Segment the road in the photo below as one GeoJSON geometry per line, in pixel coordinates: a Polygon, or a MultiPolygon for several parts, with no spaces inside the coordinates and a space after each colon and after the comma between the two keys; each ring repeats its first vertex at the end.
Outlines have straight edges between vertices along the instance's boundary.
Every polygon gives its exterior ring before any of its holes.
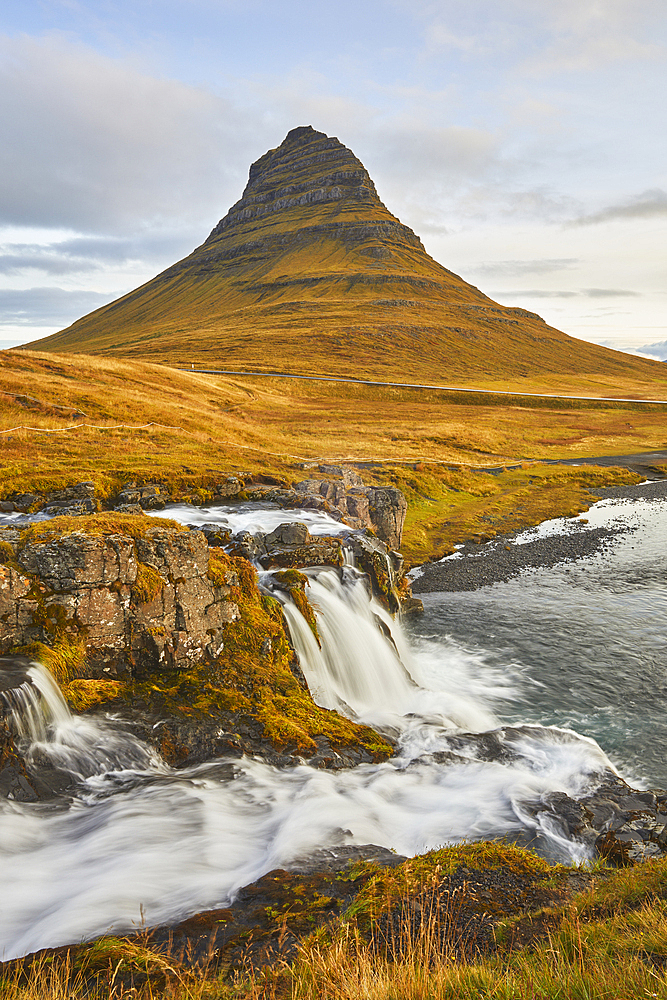
{"type": "Polygon", "coordinates": [[[354,384],[384,387],[408,388],[493,395],[571,400],[643,403],[667,405],[667,400],[654,399],[615,397],[580,396],[546,393],[536,393],[490,389],[467,388],[456,386],[437,385],[416,383],[390,382],[362,379],[314,375],[310,376],[279,373],[192,368],[177,368],[176,370],[192,372],[196,374],[216,374],[238,376],[277,378],[354,384]]]}

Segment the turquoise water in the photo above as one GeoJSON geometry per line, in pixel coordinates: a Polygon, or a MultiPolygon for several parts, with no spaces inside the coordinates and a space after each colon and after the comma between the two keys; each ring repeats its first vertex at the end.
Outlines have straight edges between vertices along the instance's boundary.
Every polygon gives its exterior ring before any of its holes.
{"type": "Polygon", "coordinates": [[[525,721],[568,727],[597,740],[624,777],[636,784],[667,787],[667,500],[608,501],[585,515],[593,526],[604,519],[628,529],[611,539],[606,552],[547,570],[530,571],[512,581],[462,593],[437,593],[422,595],[426,611],[422,619],[412,621],[408,629],[414,640],[448,637],[516,681],[515,700],[496,705],[496,714],[506,723],[525,721]]]}

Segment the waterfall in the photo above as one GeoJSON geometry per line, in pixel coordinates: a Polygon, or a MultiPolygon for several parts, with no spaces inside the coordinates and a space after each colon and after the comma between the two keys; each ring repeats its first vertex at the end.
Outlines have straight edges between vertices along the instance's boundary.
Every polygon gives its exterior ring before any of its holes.
{"type": "MultiPolygon", "coordinates": [[[[318,568],[304,570],[308,578],[307,597],[315,612],[320,644],[288,593],[276,588],[272,593],[282,604],[296,653],[313,698],[322,707],[332,709],[398,738],[403,752],[423,753],[428,742],[428,750],[446,748],[446,733],[466,731],[477,732],[495,728],[499,723],[490,706],[500,696],[511,694],[511,678],[496,678],[495,688],[476,691],[474,697],[456,690],[457,686],[470,687],[470,677],[461,677],[479,668],[479,657],[460,655],[454,663],[442,662],[435,683],[443,686],[435,689],[427,679],[429,656],[415,657],[398,620],[393,620],[376,600],[369,596],[366,577],[350,565],[345,565],[342,570],[318,568]]],[[[439,643],[430,655],[442,658],[445,651],[439,643]]],[[[264,586],[271,587],[271,573],[263,576],[264,586]]]]}
{"type": "Polygon", "coordinates": [[[0,705],[4,705],[6,718],[17,739],[28,765],[46,759],[51,765],[63,769],[79,780],[102,773],[130,768],[163,767],[161,760],[153,750],[133,737],[122,727],[107,719],[72,715],[54,678],[44,665],[23,657],[0,658],[0,705]]]}
{"type": "Polygon", "coordinates": [[[0,700],[5,706],[10,726],[19,738],[35,743],[48,741],[49,733],[71,722],[72,717],[57,684],[47,669],[37,662],[22,657],[0,659],[0,700]]]}
{"type": "MultiPolygon", "coordinates": [[[[482,651],[467,650],[441,634],[415,643],[369,594],[367,579],[348,563],[340,569],[307,568],[307,594],[316,615],[320,644],[288,594],[276,588],[305,677],[316,701],[394,736],[397,755],[386,761],[335,772],[304,765],[280,769],[255,758],[214,761],[174,771],[115,720],[71,715],[49,673],[35,663],[0,662],[0,692],[27,761],[43,758],[73,774],[78,782],[59,810],[6,800],[0,802],[0,866],[3,872],[3,905],[0,909],[0,958],[16,957],[44,947],[176,921],[198,911],[230,905],[239,889],[274,868],[287,867],[324,846],[378,844],[410,856],[453,842],[506,835],[537,840],[544,852],[560,860],[584,860],[589,847],[565,836],[539,808],[544,796],[556,790],[576,798],[597,785],[609,762],[596,744],[569,731],[539,727],[502,728],[494,711],[511,697],[518,678],[496,669],[482,651]],[[500,751],[494,756],[486,751],[494,740],[500,751]]],[[[261,584],[271,590],[271,572],[266,572],[261,584]]]]}

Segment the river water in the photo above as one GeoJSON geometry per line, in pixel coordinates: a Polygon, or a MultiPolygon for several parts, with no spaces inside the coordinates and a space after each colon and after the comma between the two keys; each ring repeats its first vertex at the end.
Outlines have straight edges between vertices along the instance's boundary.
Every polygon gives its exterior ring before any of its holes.
{"type": "MultiPolygon", "coordinates": [[[[384,730],[398,742],[395,759],[336,773],[301,765],[280,771],[256,759],[217,761],[183,771],[172,770],[112,720],[72,717],[41,666],[31,668],[32,685],[41,691],[41,719],[32,701],[22,718],[20,692],[14,708],[27,752],[48,755],[80,776],[75,799],[55,805],[0,803],[0,857],[3,873],[3,905],[0,911],[0,952],[6,959],[40,948],[176,920],[198,910],[226,905],[239,888],[275,867],[287,865],[323,846],[375,843],[409,855],[459,840],[507,834],[536,841],[551,857],[583,860],[585,848],[541,827],[535,808],[544,794],[557,789],[578,796],[593,788],[610,758],[624,776],[642,782],[667,784],[663,759],[667,590],[663,553],[667,530],[667,503],[639,502],[615,512],[626,530],[613,536],[608,552],[471,593],[425,594],[425,615],[404,629],[367,598],[363,582],[356,570],[308,570],[323,648],[319,650],[297,609],[287,602],[285,612],[308,684],[317,701],[384,730]],[[505,732],[503,761],[476,760],[473,742],[461,761],[448,754],[456,734],[477,733],[516,723],[533,724],[505,732]],[[377,615],[392,638],[377,628],[377,615]]],[[[195,515],[209,521],[230,515],[215,508],[195,515]]],[[[192,522],[192,507],[163,514],[192,522]]],[[[262,513],[252,508],[253,526],[262,527],[262,513]]],[[[275,527],[275,510],[263,526],[275,527]]],[[[557,522],[541,531],[564,530],[557,522]]]]}

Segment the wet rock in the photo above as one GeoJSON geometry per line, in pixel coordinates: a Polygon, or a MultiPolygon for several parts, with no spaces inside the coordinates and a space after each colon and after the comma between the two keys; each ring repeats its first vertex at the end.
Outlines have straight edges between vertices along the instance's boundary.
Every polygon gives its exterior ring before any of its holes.
{"type": "Polygon", "coordinates": [[[61,501],[49,503],[43,508],[43,512],[51,516],[85,516],[96,512],[99,507],[98,503],[92,499],[61,501]]]}
{"type": "Polygon", "coordinates": [[[115,510],[124,509],[129,505],[133,506],[137,505],[143,510],[162,510],[171,498],[169,492],[161,484],[148,484],[139,487],[134,484],[125,484],[117,496],[115,510]]]}
{"type": "Polygon", "coordinates": [[[212,547],[219,547],[223,548],[229,545],[231,538],[231,531],[222,527],[218,524],[210,523],[212,524],[204,524],[192,529],[199,530],[203,533],[207,540],[208,545],[212,547]]]}
{"type": "Polygon", "coordinates": [[[232,535],[229,543],[222,546],[229,554],[245,558],[252,562],[256,562],[260,557],[266,554],[266,548],[264,542],[264,534],[260,532],[252,533],[245,531],[241,531],[232,535]]]}
{"type": "Polygon", "coordinates": [[[482,587],[509,580],[526,570],[548,568],[593,554],[604,549],[612,538],[627,528],[586,528],[581,521],[575,521],[569,534],[550,536],[519,544],[512,544],[518,532],[514,532],[484,543],[468,541],[454,556],[422,566],[420,575],[412,584],[415,593],[472,591],[482,587]]]}
{"type": "Polygon", "coordinates": [[[282,525],[265,538],[266,553],[259,556],[259,561],[263,568],[296,568],[314,566],[341,566],[344,561],[342,539],[337,536],[311,536],[304,525],[282,525]],[[284,538],[304,539],[302,541],[286,542],[278,540],[284,538]]]}
{"type": "Polygon", "coordinates": [[[245,488],[243,481],[233,476],[229,476],[215,486],[215,493],[217,498],[224,499],[229,499],[238,496],[245,488]]]}
{"type": "Polygon", "coordinates": [[[334,479],[308,479],[296,484],[294,488],[296,494],[303,497],[302,505],[313,505],[316,500],[325,505],[330,512],[338,512],[346,523],[357,529],[372,528],[379,538],[394,550],[399,550],[408,503],[400,491],[392,487],[384,488],[366,487],[357,471],[348,467],[319,465],[320,473],[338,477],[334,479]]]}
{"type": "Polygon", "coordinates": [[[305,524],[298,522],[288,522],[280,525],[271,532],[265,535],[264,543],[268,551],[275,545],[300,545],[309,544],[312,540],[308,529],[305,524]]]}

